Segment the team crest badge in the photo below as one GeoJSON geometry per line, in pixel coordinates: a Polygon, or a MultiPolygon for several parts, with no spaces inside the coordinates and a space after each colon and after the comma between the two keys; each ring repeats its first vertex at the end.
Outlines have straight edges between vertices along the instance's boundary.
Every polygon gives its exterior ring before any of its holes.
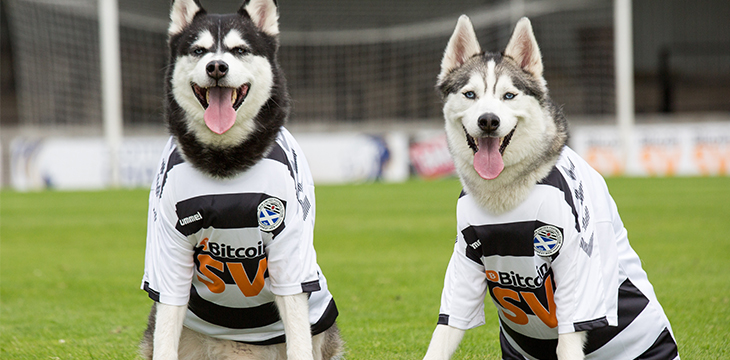
{"type": "Polygon", "coordinates": [[[261,230],[269,232],[274,230],[284,223],[285,213],[285,209],[282,201],[274,197],[270,197],[261,202],[258,207],[258,222],[261,230]]]}
{"type": "Polygon", "coordinates": [[[561,248],[563,241],[563,237],[561,231],[557,227],[550,225],[546,225],[538,228],[534,231],[534,236],[533,240],[535,253],[541,256],[551,256],[557,253],[561,248]]]}

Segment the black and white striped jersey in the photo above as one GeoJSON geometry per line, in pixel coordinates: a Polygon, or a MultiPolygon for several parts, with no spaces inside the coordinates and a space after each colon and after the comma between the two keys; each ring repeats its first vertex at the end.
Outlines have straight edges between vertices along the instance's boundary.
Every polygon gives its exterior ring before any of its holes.
{"type": "Polygon", "coordinates": [[[145,269],[142,286],[153,300],[170,305],[188,305],[188,310],[184,325],[191,329],[214,337],[257,344],[284,343],[284,330],[274,302],[274,295],[292,295],[304,292],[309,293],[310,321],[314,335],[323,331],[334,323],[338,311],[317,262],[313,241],[315,218],[315,202],[313,181],[303,152],[289,132],[282,128],[273,147],[263,159],[246,171],[230,179],[212,178],[195,169],[184,160],[172,137],[166,145],[157,175],[150,191],[145,269]]]}
{"type": "Polygon", "coordinates": [[[588,330],[587,359],[674,359],[679,357],[670,325],[641,266],[640,260],[629,244],[626,231],[602,177],[572,150],[566,147],[549,176],[534,187],[526,200],[514,209],[502,214],[493,214],[478,205],[470,195],[462,193],[457,204],[457,240],[446,274],[438,323],[462,329],[472,328],[484,324],[484,301],[488,294],[497,307],[501,326],[501,340],[504,359],[556,359],[557,334],[588,330]]]}

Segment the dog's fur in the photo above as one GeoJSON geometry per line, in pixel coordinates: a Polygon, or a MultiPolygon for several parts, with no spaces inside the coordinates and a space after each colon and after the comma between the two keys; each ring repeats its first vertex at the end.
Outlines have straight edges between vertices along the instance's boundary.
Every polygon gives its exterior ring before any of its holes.
{"type": "Polygon", "coordinates": [[[208,15],[197,0],[178,0],[173,3],[170,28],[168,32],[171,64],[167,69],[166,80],[166,113],[167,125],[179,144],[186,160],[202,171],[217,177],[229,177],[247,169],[259,161],[268,150],[288,116],[290,99],[286,89],[286,81],[276,59],[278,47],[278,16],[275,4],[271,1],[247,1],[236,14],[208,15]],[[192,82],[203,88],[217,85],[237,89],[247,84],[249,89],[244,101],[236,111],[236,120],[233,126],[221,135],[209,131],[204,121],[204,110],[191,87],[192,82]],[[229,51],[208,52],[201,56],[193,54],[196,49],[219,45],[211,43],[219,36],[213,33],[197,38],[202,32],[223,27],[228,31],[221,45],[229,51]],[[208,63],[215,60],[222,60],[230,67],[226,76],[216,83],[215,79],[207,75],[205,68],[208,63]],[[240,49],[245,52],[243,56],[236,56],[231,52],[240,49]]]}
{"type": "Polygon", "coordinates": [[[541,55],[530,24],[526,18],[519,22],[504,54],[482,52],[470,21],[466,16],[462,15],[448,44],[441,66],[437,87],[445,102],[444,112],[448,142],[458,173],[467,191],[477,197],[482,206],[498,213],[513,208],[524,200],[534,184],[546,176],[554,164],[568,138],[566,121],[560,108],[551,101],[544,78],[541,55]],[[462,92],[466,89],[484,91],[489,60],[495,61],[494,73],[498,77],[507,76],[510,80],[498,82],[500,89],[494,89],[496,94],[503,94],[510,91],[524,93],[530,96],[517,96],[508,107],[503,100],[492,94],[487,105],[494,113],[498,113],[501,123],[495,133],[489,133],[479,127],[478,120],[484,108],[469,105],[472,101],[463,97],[462,92]],[[503,154],[504,170],[494,179],[486,181],[478,174],[473,165],[474,152],[465,139],[465,132],[473,138],[496,137],[502,141],[513,130],[513,134],[503,154]]]}
{"type": "MultiPolygon", "coordinates": [[[[181,325],[187,309],[183,307],[177,307],[154,303],[148,321],[148,326],[140,346],[140,353],[146,359],[159,359],[175,359],[180,354],[179,359],[188,359],[192,360],[207,359],[275,360],[292,359],[337,359],[342,353],[343,344],[337,325],[333,325],[330,329],[320,334],[311,337],[311,346],[295,350],[295,354],[287,356],[290,346],[283,344],[264,346],[258,346],[232,341],[212,338],[185,328],[181,325]],[[161,343],[157,340],[164,336],[168,341],[161,343]],[[160,322],[157,317],[164,317],[160,322]]],[[[276,302],[281,309],[290,301],[280,297],[276,302]]],[[[308,324],[300,326],[299,330],[305,334],[309,332],[308,324]]],[[[306,307],[306,297],[301,297],[294,302],[303,302],[306,307]]],[[[306,336],[301,336],[302,342],[307,341],[306,336]]]]}
{"type": "MultiPolygon", "coordinates": [[[[535,185],[550,173],[568,139],[567,124],[560,108],[551,101],[543,74],[543,66],[540,51],[528,19],[524,18],[518,22],[504,53],[482,52],[469,18],[462,14],[446,48],[438,77],[437,88],[444,101],[445,126],[449,148],[459,176],[466,191],[483,207],[494,213],[503,213],[522,203],[535,185]],[[504,167],[492,164],[493,168],[487,171],[476,169],[477,148],[486,146],[487,138],[498,139],[504,167]],[[497,126],[489,126],[490,117],[484,117],[485,110],[497,114],[497,126]],[[522,95],[507,99],[509,93],[522,95]],[[479,98],[479,102],[473,101],[471,97],[479,98]]],[[[445,325],[438,325],[425,358],[430,360],[450,358],[463,337],[465,331],[445,325]]],[[[559,335],[557,353],[560,360],[583,359],[584,332],[559,335]]]]}
{"type": "Polygon", "coordinates": [[[445,127],[449,149],[465,191],[456,206],[460,230],[445,281],[441,313],[425,358],[429,360],[445,360],[450,358],[463,338],[465,328],[477,326],[479,320],[464,312],[473,311],[483,289],[502,309],[500,339],[504,358],[556,358],[560,360],[580,360],[586,357],[605,359],[622,358],[649,358],[678,359],[678,352],[669,323],[636,254],[631,248],[615,205],[601,176],[566,145],[568,137],[567,124],[560,108],[551,101],[543,74],[541,54],[529,19],[520,19],[503,53],[482,52],[470,20],[462,15],[445,50],[437,85],[444,102],[445,127]],[[540,319],[533,321],[515,304],[506,299],[529,302],[530,290],[517,292],[511,289],[536,288],[548,298],[550,319],[530,305],[530,315],[540,319]],[[555,275],[544,279],[544,287],[525,285],[533,272],[521,278],[518,268],[533,268],[539,262],[555,275]],[[539,230],[548,227],[555,238],[554,252],[540,252],[539,230]],[[513,283],[503,281],[501,271],[508,271],[516,279],[513,283]],[[570,236],[562,247],[562,228],[570,236]],[[539,222],[543,220],[554,224],[537,227],[539,222]],[[631,294],[637,294],[642,300],[633,302],[631,294]],[[581,308],[593,314],[583,315],[576,309],[581,308]],[[534,235],[529,239],[521,231],[534,235]]]}
{"type": "MultiPolygon", "coordinates": [[[[208,15],[197,0],[173,0],[169,30],[170,63],[166,73],[166,92],[165,105],[167,124],[185,160],[200,171],[212,177],[224,180],[245,171],[258,162],[271,148],[288,115],[290,101],[283,74],[276,60],[278,47],[278,11],[274,0],[246,0],[236,14],[208,15]],[[221,91],[220,102],[232,101],[226,106],[231,123],[221,124],[218,120],[226,117],[221,115],[210,121],[206,110],[216,91],[221,91]],[[231,107],[236,115],[230,114],[231,107]]],[[[155,303],[151,310],[148,327],[140,346],[142,357],[149,359],[330,359],[339,356],[342,350],[342,342],[336,325],[312,338],[310,330],[307,293],[288,296],[275,296],[275,302],[285,328],[286,344],[259,346],[213,338],[182,327],[187,307],[155,303]]]]}

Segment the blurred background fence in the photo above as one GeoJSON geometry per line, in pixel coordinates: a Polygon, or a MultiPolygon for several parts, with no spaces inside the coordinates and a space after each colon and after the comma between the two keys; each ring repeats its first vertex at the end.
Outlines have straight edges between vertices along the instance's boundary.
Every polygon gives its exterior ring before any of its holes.
{"type": "MultiPolygon", "coordinates": [[[[530,16],[545,61],[545,73],[553,99],[564,107],[566,113],[573,122],[614,122],[616,109],[616,88],[614,56],[613,0],[379,0],[359,1],[347,0],[280,0],[281,43],[280,60],[288,79],[294,106],[290,127],[330,129],[360,127],[378,129],[401,125],[411,128],[439,128],[441,124],[441,103],[433,87],[443,50],[460,13],[472,17],[483,49],[498,50],[504,47],[519,16],[530,16]]],[[[0,92],[3,162],[7,166],[10,141],[18,135],[42,134],[102,134],[102,111],[97,0],[0,0],[2,85],[0,92]]],[[[642,0],[633,2],[635,110],[659,120],[674,119],[654,115],[672,113],[691,120],[695,114],[719,114],[725,120],[730,109],[730,6],[728,0],[642,0]]],[[[162,113],[163,75],[167,60],[166,38],[169,0],[123,0],[119,2],[122,79],[123,121],[125,134],[163,134],[162,113]]],[[[240,7],[241,0],[201,0],[208,12],[230,12],[240,7]]]]}

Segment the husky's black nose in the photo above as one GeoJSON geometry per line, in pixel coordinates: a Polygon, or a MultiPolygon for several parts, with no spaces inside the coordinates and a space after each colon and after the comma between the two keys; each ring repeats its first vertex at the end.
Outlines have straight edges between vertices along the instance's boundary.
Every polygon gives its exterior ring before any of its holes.
{"type": "Polygon", "coordinates": [[[219,80],[226,75],[228,70],[228,66],[225,62],[216,60],[209,62],[206,66],[206,70],[208,75],[216,80],[219,80]]]}
{"type": "Polygon", "coordinates": [[[488,133],[494,131],[498,129],[500,125],[500,118],[496,114],[492,113],[483,113],[478,119],[478,125],[480,129],[488,133]]]}

